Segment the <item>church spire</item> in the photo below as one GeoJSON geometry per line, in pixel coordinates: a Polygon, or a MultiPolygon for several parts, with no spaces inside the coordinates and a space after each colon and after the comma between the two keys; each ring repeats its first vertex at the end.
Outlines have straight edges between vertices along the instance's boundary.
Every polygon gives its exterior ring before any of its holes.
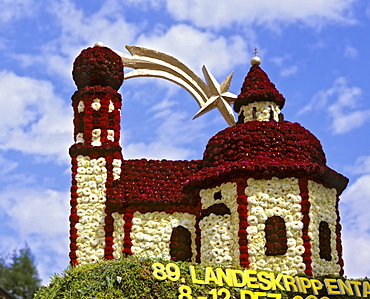
{"type": "MultiPolygon", "coordinates": [[[[254,56],[251,60],[251,67],[246,77],[240,92],[234,104],[234,110],[239,114],[238,124],[248,121],[258,120],[259,121],[266,121],[273,120],[278,121],[282,119],[282,114],[280,117],[280,109],[282,109],[285,103],[285,99],[279,92],[270,80],[267,75],[260,67],[261,60],[258,56],[254,56]]],[[[255,49],[255,55],[259,52],[255,49]]]]}

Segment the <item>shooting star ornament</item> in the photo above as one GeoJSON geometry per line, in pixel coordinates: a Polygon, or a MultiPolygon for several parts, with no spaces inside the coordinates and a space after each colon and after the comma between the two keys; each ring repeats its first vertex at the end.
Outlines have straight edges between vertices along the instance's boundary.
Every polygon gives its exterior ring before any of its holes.
{"type": "MultiPolygon", "coordinates": [[[[157,77],[169,80],[179,85],[187,90],[195,99],[200,107],[200,109],[196,114],[193,119],[210,111],[215,108],[219,110],[230,127],[236,124],[235,117],[230,104],[233,104],[238,95],[228,92],[233,73],[230,74],[220,85],[214,77],[204,65],[203,71],[207,84],[202,80],[188,67],[177,59],[164,53],[142,47],[134,46],[125,46],[131,55],[115,51],[121,58],[125,67],[133,68],[134,70],[124,75],[126,79],[137,77],[157,77]]],[[[103,46],[101,42],[94,44],[97,46],[103,46]]]]}

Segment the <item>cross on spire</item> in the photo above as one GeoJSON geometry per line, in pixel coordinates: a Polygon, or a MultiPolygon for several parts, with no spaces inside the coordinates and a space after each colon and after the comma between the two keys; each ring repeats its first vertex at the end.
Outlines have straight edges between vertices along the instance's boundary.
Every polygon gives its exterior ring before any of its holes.
{"type": "Polygon", "coordinates": [[[255,46],[253,54],[256,56],[258,52],[259,54],[259,51],[258,50],[255,46]]]}

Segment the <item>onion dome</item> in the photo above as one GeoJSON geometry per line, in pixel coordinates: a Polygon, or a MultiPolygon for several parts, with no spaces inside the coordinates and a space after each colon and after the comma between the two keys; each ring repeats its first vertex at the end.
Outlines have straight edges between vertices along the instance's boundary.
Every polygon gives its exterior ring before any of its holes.
{"type": "Polygon", "coordinates": [[[241,106],[249,104],[255,102],[267,101],[271,101],[277,104],[281,110],[285,103],[285,99],[278,91],[275,86],[270,80],[265,72],[259,67],[260,61],[259,57],[253,57],[251,61],[252,66],[246,77],[242,87],[240,93],[235,101],[234,106],[234,110],[238,113],[241,107],[241,106]]]}
{"type": "Polygon", "coordinates": [[[120,56],[110,49],[101,45],[103,44],[97,43],[94,47],[85,49],[81,53],[75,60],[72,74],[76,85],[80,89],[87,86],[93,86],[97,85],[104,86],[109,86],[116,90],[122,85],[124,76],[123,71],[123,64],[120,56]]]}
{"type": "Polygon", "coordinates": [[[211,138],[206,147],[200,171],[188,183],[194,187],[201,184],[213,184],[239,177],[252,177],[258,179],[270,179],[275,176],[281,178],[288,177],[304,177],[314,180],[318,180],[329,186],[337,189],[340,194],[348,184],[348,179],[326,166],[326,159],[320,142],[314,135],[299,124],[285,121],[250,121],[242,124],[224,129],[211,138]]]}

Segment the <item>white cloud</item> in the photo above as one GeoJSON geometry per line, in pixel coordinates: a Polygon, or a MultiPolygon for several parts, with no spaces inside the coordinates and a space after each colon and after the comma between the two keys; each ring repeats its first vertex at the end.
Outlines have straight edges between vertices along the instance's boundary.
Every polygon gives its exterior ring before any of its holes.
{"type": "Polygon", "coordinates": [[[368,264],[363,262],[369,260],[370,254],[368,249],[370,246],[370,210],[367,209],[370,198],[370,175],[364,175],[351,184],[341,197],[340,209],[341,213],[343,229],[343,247],[345,266],[345,275],[356,278],[362,277],[370,275],[368,264]]]}
{"type": "Polygon", "coordinates": [[[2,91],[0,95],[0,104],[2,108],[0,111],[0,123],[2,130],[0,133],[0,149],[5,150],[17,150],[24,153],[41,155],[55,159],[59,161],[67,162],[69,158],[66,150],[72,143],[72,112],[70,108],[65,106],[62,100],[54,93],[52,84],[49,82],[20,76],[8,71],[0,71],[0,88],[2,91]]]}
{"type": "Polygon", "coordinates": [[[101,8],[96,12],[90,15],[81,9],[77,8],[73,1],[67,0],[62,0],[58,1],[54,1],[48,6],[49,12],[56,22],[59,28],[60,32],[57,38],[41,46],[41,52],[39,56],[24,54],[15,55],[23,64],[23,66],[28,66],[36,64],[44,66],[50,74],[63,77],[70,83],[73,60],[78,56],[82,49],[93,46],[96,42],[100,41],[109,47],[116,50],[124,50],[124,46],[132,42],[137,31],[138,25],[126,21],[121,13],[122,7],[114,0],[105,1],[101,8]]]}
{"type": "Polygon", "coordinates": [[[280,75],[284,77],[290,76],[296,74],[298,70],[298,66],[296,65],[295,65],[288,67],[284,68],[280,71],[280,75]]]}
{"type": "Polygon", "coordinates": [[[237,0],[223,1],[205,0],[201,1],[193,0],[179,0],[175,1],[167,0],[167,9],[177,21],[191,21],[197,26],[205,28],[211,28],[219,29],[232,26],[259,25],[265,26],[275,30],[277,25],[282,24],[290,24],[300,22],[311,27],[320,27],[330,22],[340,22],[349,23],[353,22],[351,9],[355,0],[316,0],[300,2],[298,6],[295,0],[285,0],[281,1],[269,0],[253,1],[237,0]]]}
{"type": "Polygon", "coordinates": [[[354,57],[355,59],[358,55],[358,50],[355,48],[351,46],[347,45],[344,50],[344,57],[353,59],[354,57]]]}
{"type": "Polygon", "coordinates": [[[6,23],[13,22],[23,17],[29,17],[33,15],[35,13],[37,5],[34,0],[1,0],[0,3],[0,23],[6,23]]]}
{"type": "MultiPolygon", "coordinates": [[[[204,144],[208,138],[204,132],[206,126],[206,122],[205,118],[193,121],[188,113],[179,110],[177,102],[165,99],[146,111],[148,116],[147,121],[156,127],[151,137],[144,141],[138,141],[132,142],[129,134],[123,129],[123,136],[126,136],[123,142],[123,152],[126,159],[139,158],[145,157],[152,159],[165,159],[176,160],[187,159],[195,155],[194,144],[204,144]]],[[[221,121],[219,119],[212,121],[221,121]]]]}
{"type": "Polygon", "coordinates": [[[348,171],[354,174],[370,174],[370,156],[361,156],[357,158],[354,164],[355,165],[347,166],[346,168],[348,171]]]}
{"type": "Polygon", "coordinates": [[[1,225],[8,231],[8,234],[2,235],[2,239],[7,241],[0,243],[0,252],[6,253],[16,248],[20,249],[27,243],[35,257],[38,270],[44,284],[48,282],[48,278],[55,272],[60,272],[68,266],[68,234],[69,196],[69,192],[60,192],[48,189],[41,189],[37,187],[25,187],[18,184],[0,192],[1,199],[0,204],[2,213],[7,215],[6,217],[7,221],[1,225]]]}
{"type": "Polygon", "coordinates": [[[370,117],[370,109],[361,109],[361,100],[362,90],[358,87],[350,87],[344,77],[338,77],[335,81],[332,87],[326,90],[322,90],[316,93],[309,104],[302,109],[298,114],[306,113],[310,111],[317,110],[325,111],[331,119],[331,128],[334,134],[340,134],[345,133],[362,126],[370,117]]]}
{"type": "MultiPolygon", "coordinates": [[[[215,75],[223,74],[226,72],[231,72],[235,66],[246,61],[248,48],[246,39],[238,35],[234,35],[226,38],[209,32],[204,32],[187,25],[179,24],[171,27],[167,30],[159,30],[140,35],[137,39],[137,44],[141,46],[157,50],[173,56],[187,65],[196,73],[200,73],[202,65],[206,65],[211,72],[215,75]]],[[[224,79],[222,77],[221,83],[224,79]]]]}

